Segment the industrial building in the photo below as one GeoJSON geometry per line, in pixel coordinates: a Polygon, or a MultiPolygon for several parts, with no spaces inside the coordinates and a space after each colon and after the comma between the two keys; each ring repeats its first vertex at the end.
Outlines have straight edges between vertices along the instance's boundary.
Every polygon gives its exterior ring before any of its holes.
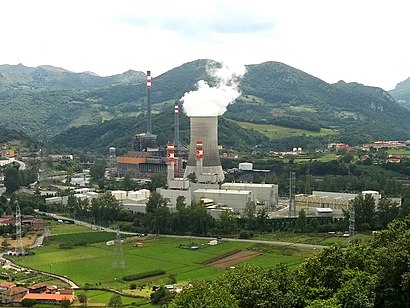
{"type": "Polygon", "coordinates": [[[176,201],[179,196],[185,197],[186,204],[201,202],[213,213],[219,209],[229,209],[240,215],[244,212],[246,205],[252,202],[269,210],[277,206],[278,198],[278,185],[268,184],[232,183],[224,183],[219,188],[219,183],[224,179],[224,175],[220,161],[217,144],[216,134],[217,128],[217,121],[216,117],[191,117],[191,129],[191,136],[189,156],[184,178],[175,178],[175,151],[173,143],[169,143],[167,147],[167,177],[168,189],[160,188],[156,191],[169,200],[168,204],[171,211],[176,210],[176,201]],[[186,178],[191,174],[195,175],[196,181],[190,181],[186,178]],[[199,136],[206,140],[198,140],[199,136]],[[207,129],[207,133],[202,132],[207,129]],[[211,145],[207,145],[208,141],[211,145]]]}
{"type": "MultiPolygon", "coordinates": [[[[339,217],[343,216],[343,210],[347,211],[350,203],[359,194],[345,193],[330,192],[320,191],[313,191],[311,195],[301,194],[296,195],[295,198],[297,213],[303,208],[307,214],[317,216],[320,211],[321,214],[324,210],[317,210],[323,208],[331,209],[333,217],[339,217]]],[[[380,192],[367,190],[360,193],[363,195],[370,194],[375,200],[376,207],[381,197],[380,192]]]]}

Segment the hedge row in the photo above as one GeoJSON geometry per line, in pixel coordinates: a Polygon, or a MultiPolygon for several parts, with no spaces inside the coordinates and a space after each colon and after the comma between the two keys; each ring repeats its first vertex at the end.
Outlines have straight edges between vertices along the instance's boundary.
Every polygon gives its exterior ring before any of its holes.
{"type": "Polygon", "coordinates": [[[122,277],[122,280],[127,281],[132,281],[134,280],[146,278],[155,276],[164,275],[166,272],[163,270],[151,270],[153,271],[149,271],[136,274],[127,275],[122,277]]]}

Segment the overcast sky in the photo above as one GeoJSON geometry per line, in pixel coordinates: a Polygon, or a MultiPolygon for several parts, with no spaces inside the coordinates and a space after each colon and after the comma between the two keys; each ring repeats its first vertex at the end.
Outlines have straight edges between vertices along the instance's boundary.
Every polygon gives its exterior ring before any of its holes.
{"type": "Polygon", "coordinates": [[[0,64],[23,64],[27,66],[36,66],[46,64],[61,67],[75,72],[90,71],[104,76],[122,73],[130,69],[141,71],[151,70],[154,77],[182,64],[193,60],[206,58],[233,64],[255,64],[267,61],[279,61],[304,71],[330,83],[341,80],[375,86],[390,90],[398,83],[410,77],[410,17],[410,2],[403,0],[282,0],[231,0],[152,0],[2,0],[0,4],[0,64]]]}

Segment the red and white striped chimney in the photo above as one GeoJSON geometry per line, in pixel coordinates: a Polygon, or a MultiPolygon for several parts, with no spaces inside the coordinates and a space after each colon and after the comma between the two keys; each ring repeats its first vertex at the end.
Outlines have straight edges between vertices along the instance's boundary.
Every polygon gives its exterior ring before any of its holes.
{"type": "Polygon", "coordinates": [[[175,148],[173,143],[168,143],[167,146],[167,161],[168,165],[167,170],[167,179],[169,180],[173,180],[175,176],[174,173],[175,154],[175,148]]]}
{"type": "Polygon", "coordinates": [[[203,172],[203,154],[204,156],[203,147],[203,141],[197,141],[196,144],[196,174],[197,176],[202,174],[203,172]]]}

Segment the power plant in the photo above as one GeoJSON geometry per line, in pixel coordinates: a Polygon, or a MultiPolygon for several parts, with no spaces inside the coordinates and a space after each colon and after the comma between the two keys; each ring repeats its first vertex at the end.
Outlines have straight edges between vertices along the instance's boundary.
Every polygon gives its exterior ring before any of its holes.
{"type": "MultiPolygon", "coordinates": [[[[175,100],[174,111],[175,122],[174,141],[168,141],[167,145],[160,148],[157,143],[157,135],[152,133],[151,112],[151,72],[147,71],[147,132],[134,135],[133,150],[129,152],[127,157],[117,157],[118,174],[130,172],[136,177],[143,178],[149,177],[156,173],[167,173],[167,188],[158,188],[157,192],[168,200],[168,206],[172,212],[176,209],[176,204],[178,197],[184,197],[187,205],[200,202],[210,211],[212,216],[218,217],[220,212],[229,209],[239,215],[244,213],[246,205],[252,202],[259,208],[270,210],[276,207],[278,198],[278,186],[273,184],[231,183],[222,184],[225,178],[220,159],[218,141],[218,116],[222,113],[198,114],[188,114],[190,121],[190,140],[185,170],[182,178],[180,176],[185,152],[179,138],[179,101],[175,100]]],[[[136,211],[145,211],[144,205],[140,202],[133,204],[129,203],[129,209],[136,211]]],[[[200,102],[203,108],[216,101],[209,102],[207,95],[201,95],[200,102]]],[[[225,100],[228,104],[232,98],[226,99],[222,90],[222,96],[217,99],[225,100]]],[[[186,113],[186,97],[184,96],[184,109],[186,113]]]]}
{"type": "Polygon", "coordinates": [[[190,174],[194,174],[197,176],[203,174],[217,174],[218,181],[222,182],[224,179],[224,175],[220,159],[218,147],[218,137],[217,133],[218,129],[218,116],[190,116],[190,142],[188,160],[184,175],[185,178],[190,174]],[[201,158],[196,156],[201,150],[197,148],[198,142],[202,142],[202,149],[203,154],[201,158]]]}

